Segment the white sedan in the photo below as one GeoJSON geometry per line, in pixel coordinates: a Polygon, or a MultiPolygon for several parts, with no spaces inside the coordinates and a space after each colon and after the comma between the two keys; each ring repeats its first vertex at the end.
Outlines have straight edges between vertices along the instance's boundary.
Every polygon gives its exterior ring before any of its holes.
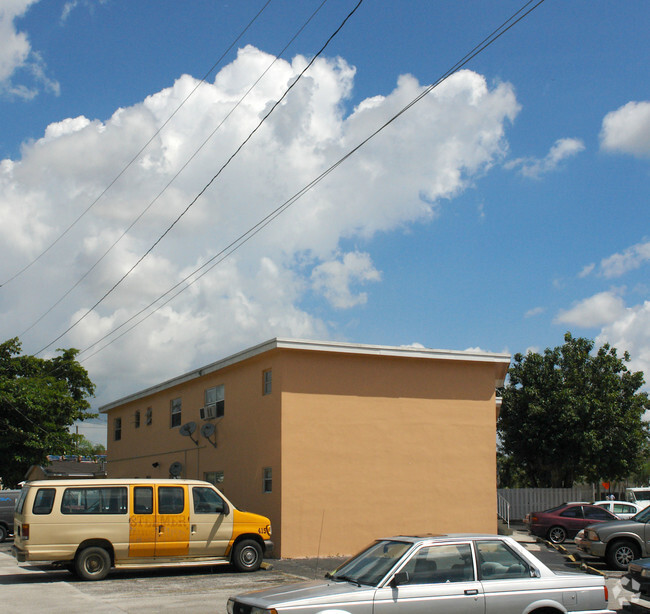
{"type": "Polygon", "coordinates": [[[608,500],[604,500],[602,501],[598,501],[592,504],[606,509],[621,519],[629,519],[642,509],[641,507],[633,503],[624,501],[608,500]]]}
{"type": "Polygon", "coordinates": [[[228,614],[433,614],[532,614],[568,612],[586,614],[616,614],[607,608],[608,596],[603,576],[553,572],[513,539],[504,536],[474,535],[400,536],[379,540],[332,572],[327,574],[325,579],[286,585],[236,596],[229,599],[227,606],[228,614]]]}

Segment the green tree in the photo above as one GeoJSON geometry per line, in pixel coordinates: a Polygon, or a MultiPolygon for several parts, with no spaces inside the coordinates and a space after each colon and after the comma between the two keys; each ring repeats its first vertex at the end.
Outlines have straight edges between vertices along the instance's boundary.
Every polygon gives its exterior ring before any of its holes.
{"type": "Polygon", "coordinates": [[[102,455],[106,454],[106,449],[104,445],[99,443],[94,443],[90,441],[83,435],[73,434],[74,446],[73,453],[80,456],[89,456],[102,455]]]}
{"type": "Polygon", "coordinates": [[[617,357],[617,350],[606,344],[594,353],[594,342],[584,338],[574,338],[567,332],[564,345],[539,353],[516,354],[509,372],[509,380],[502,392],[502,405],[498,422],[499,452],[505,457],[504,466],[516,465],[521,469],[529,487],[570,487],[577,481],[595,482],[621,480],[640,470],[648,450],[648,423],[643,420],[643,413],[650,408],[647,393],[638,391],[644,385],[643,372],[630,372],[625,365],[630,359],[626,352],[622,358],[617,357]]]}
{"type": "Polygon", "coordinates": [[[31,465],[45,463],[47,454],[63,454],[74,453],[75,439],[69,428],[75,421],[96,417],[86,412],[91,406],[86,399],[94,394],[94,386],[85,370],[75,359],[78,349],[57,350],[61,354],[51,359],[41,359],[27,355],[20,355],[21,345],[17,337],[0,344],[0,478],[5,487],[13,487],[24,478],[26,472],[31,465]]]}

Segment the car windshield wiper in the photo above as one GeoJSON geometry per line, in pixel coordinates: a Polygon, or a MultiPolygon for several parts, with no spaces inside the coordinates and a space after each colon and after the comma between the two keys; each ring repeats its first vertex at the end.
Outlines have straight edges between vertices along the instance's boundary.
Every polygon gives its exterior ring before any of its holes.
{"type": "Polygon", "coordinates": [[[327,575],[326,573],[326,578],[331,579],[335,581],[344,581],[349,582],[355,584],[360,587],[361,583],[356,579],[349,576],[341,575],[334,575],[330,573],[328,573],[327,575]]]}

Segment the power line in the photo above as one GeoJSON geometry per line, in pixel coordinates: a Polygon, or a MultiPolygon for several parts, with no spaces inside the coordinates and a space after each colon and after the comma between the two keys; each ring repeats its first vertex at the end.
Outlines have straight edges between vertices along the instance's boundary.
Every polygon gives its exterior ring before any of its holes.
{"type": "Polygon", "coordinates": [[[70,231],[97,203],[121,177],[166,126],[186,102],[205,81],[209,76],[258,18],[271,2],[273,0],[267,0],[266,2],[258,12],[213,65],[199,82],[158,129],[100,194],[96,198],[65,230],[36,257],[26,265],[1,284],[0,288],[5,286],[30,268],[46,254],[62,239],[67,235],[70,231]]]}
{"type": "Polygon", "coordinates": [[[498,27],[440,77],[383,124],[312,181],[219,252],[206,262],[145,307],[91,345],[79,352],[79,356],[87,352],[131,322],[169,295],[166,300],[140,320],[81,361],[82,362],[94,356],[139,325],[183,292],[242,246],[294,204],[298,200],[386,128],[452,75],[458,71],[544,2],[544,0],[530,0],[498,27]],[[171,295],[175,290],[179,291],[171,295]]]}
{"type": "MultiPolygon", "coordinates": [[[[104,259],[113,249],[139,221],[175,181],[247,97],[313,19],[322,8],[329,0],[323,0],[321,3],[286,44],[257,79],[230,110],[215,128],[173,176],[162,189],[100,257],[66,292],[26,329],[21,332],[19,336],[22,337],[39,323],[69,295],[104,259]]],[[[192,91],[196,90],[197,85],[192,91]]],[[[199,84],[204,81],[205,77],[199,84]]],[[[184,102],[190,97],[188,96],[184,102]]]]}
{"type": "Polygon", "coordinates": [[[280,98],[274,103],[270,109],[262,118],[257,125],[211,179],[142,256],[138,260],[99,300],[57,337],[33,355],[38,355],[50,347],[81,322],[116,289],[155,248],[197,201],[207,190],[265,122],[307,71],[354,14],[363,2],[363,0],[359,0],[355,6],[316,54],[288,87],[280,98]]]}

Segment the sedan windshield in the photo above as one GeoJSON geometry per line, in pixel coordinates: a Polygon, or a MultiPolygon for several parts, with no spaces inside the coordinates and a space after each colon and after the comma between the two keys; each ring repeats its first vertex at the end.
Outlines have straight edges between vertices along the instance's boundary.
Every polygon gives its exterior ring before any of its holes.
{"type": "Polygon", "coordinates": [[[645,523],[650,522],[650,507],[646,507],[639,512],[634,516],[631,519],[635,521],[645,523]]]}
{"type": "Polygon", "coordinates": [[[397,563],[412,546],[412,543],[388,540],[382,540],[374,543],[357,555],[350,559],[333,572],[327,575],[328,578],[337,581],[347,581],[360,584],[376,586],[397,563]]]}

